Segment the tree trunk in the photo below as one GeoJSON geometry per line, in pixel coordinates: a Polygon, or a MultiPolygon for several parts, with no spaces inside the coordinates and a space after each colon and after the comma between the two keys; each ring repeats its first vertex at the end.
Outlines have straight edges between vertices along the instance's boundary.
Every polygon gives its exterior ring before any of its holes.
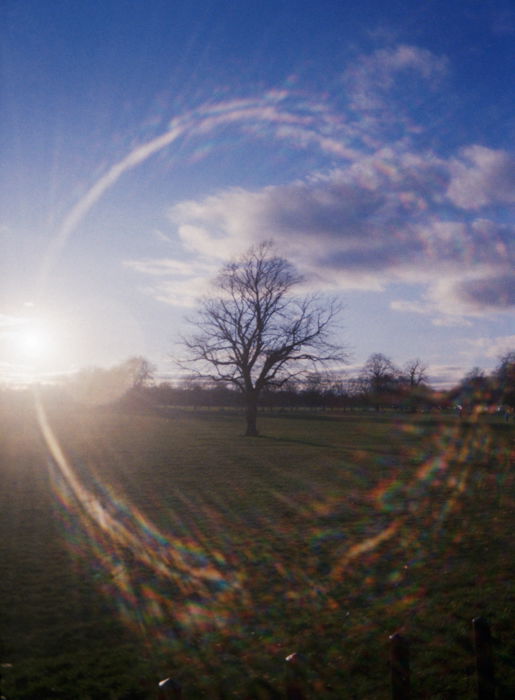
{"type": "Polygon", "coordinates": [[[257,394],[254,392],[246,394],[245,400],[246,398],[246,429],[245,436],[258,436],[257,425],[257,394]]]}

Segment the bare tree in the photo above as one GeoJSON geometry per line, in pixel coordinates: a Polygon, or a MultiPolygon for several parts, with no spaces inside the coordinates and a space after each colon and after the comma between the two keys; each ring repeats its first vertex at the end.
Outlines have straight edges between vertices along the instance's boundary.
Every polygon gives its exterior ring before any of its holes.
{"type": "Polygon", "coordinates": [[[189,358],[182,366],[195,367],[199,376],[232,385],[243,393],[246,409],[246,436],[257,436],[257,410],[260,394],[265,387],[280,387],[309,368],[325,363],[345,360],[345,353],[330,340],[340,306],[333,300],[324,305],[318,295],[295,297],[291,291],[301,282],[301,278],[287,260],[275,254],[272,242],[267,242],[252,248],[238,259],[224,266],[215,281],[216,295],[202,300],[197,316],[189,321],[196,327],[196,332],[183,340],[189,358]]]}
{"type": "Polygon", "coordinates": [[[361,376],[368,381],[370,390],[375,393],[381,393],[390,390],[398,375],[398,371],[391,359],[380,353],[374,353],[368,359],[363,368],[361,376]]]}
{"type": "Polygon", "coordinates": [[[497,392],[500,402],[513,409],[515,408],[515,351],[509,351],[499,358],[498,364],[494,372],[494,380],[497,385],[497,392]]]}
{"type": "Polygon", "coordinates": [[[134,356],[125,361],[123,366],[127,374],[132,388],[136,389],[140,389],[153,383],[156,367],[144,357],[140,356],[134,356]]]}
{"type": "Polygon", "coordinates": [[[376,410],[379,410],[381,404],[396,388],[399,372],[391,360],[382,353],[374,353],[369,357],[362,370],[361,377],[367,384],[371,395],[376,403],[376,410]]]}
{"type": "Polygon", "coordinates": [[[428,379],[427,372],[427,366],[418,358],[409,361],[405,365],[403,371],[403,376],[411,388],[427,383],[428,379]]]}

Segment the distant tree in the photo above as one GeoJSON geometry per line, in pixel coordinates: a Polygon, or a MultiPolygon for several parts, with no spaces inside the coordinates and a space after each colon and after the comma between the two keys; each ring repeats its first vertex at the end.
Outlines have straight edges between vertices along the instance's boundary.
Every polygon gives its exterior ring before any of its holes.
{"type": "Polygon", "coordinates": [[[82,368],[73,376],[68,380],[67,389],[73,399],[82,403],[94,405],[108,404],[120,399],[129,387],[126,372],[122,369],[122,365],[118,365],[110,368],[92,367],[82,368]]]}
{"type": "Polygon", "coordinates": [[[399,371],[390,359],[381,353],[374,353],[369,357],[362,370],[361,377],[367,384],[372,399],[375,403],[378,410],[380,406],[385,400],[390,399],[392,394],[397,388],[397,381],[399,377],[399,371]]]}
{"type": "Polygon", "coordinates": [[[496,393],[500,403],[515,409],[515,351],[510,351],[501,356],[493,375],[496,386],[496,393]]]}
{"type": "Polygon", "coordinates": [[[345,409],[349,398],[345,383],[340,379],[332,379],[327,386],[324,393],[324,402],[326,406],[331,409],[345,409]]]}
{"type": "Polygon", "coordinates": [[[480,367],[474,367],[462,378],[456,391],[456,402],[466,410],[468,411],[472,410],[476,407],[491,404],[492,400],[492,383],[490,379],[480,367]]]}
{"type": "Polygon", "coordinates": [[[225,265],[216,278],[214,295],[203,299],[196,317],[190,320],[197,332],[183,339],[188,358],[183,366],[196,367],[199,375],[236,387],[243,394],[246,410],[246,436],[257,436],[257,408],[261,393],[267,387],[281,387],[301,372],[327,362],[344,361],[346,353],[330,341],[340,307],[334,300],[324,304],[317,295],[297,297],[292,293],[302,280],[288,260],[275,254],[272,242],[267,242],[252,248],[238,259],[225,265]]]}
{"type": "Polygon", "coordinates": [[[323,403],[323,377],[317,372],[313,372],[308,374],[303,384],[304,384],[302,394],[303,403],[311,408],[320,407],[323,403]]]}
{"type": "Polygon", "coordinates": [[[428,379],[427,372],[427,366],[418,358],[407,361],[402,372],[402,377],[411,388],[413,388],[427,383],[428,379]]]}
{"type": "Polygon", "coordinates": [[[66,382],[66,388],[71,397],[83,403],[94,404],[106,404],[115,402],[132,391],[139,390],[152,382],[154,368],[148,361],[141,357],[134,357],[109,368],[91,367],[82,368],[66,382]]]}
{"type": "Polygon", "coordinates": [[[352,377],[347,380],[346,385],[346,391],[347,395],[353,398],[355,404],[363,404],[369,391],[369,386],[368,381],[361,375],[358,377],[352,377]]]}
{"type": "Polygon", "coordinates": [[[132,389],[139,389],[153,384],[156,367],[145,358],[141,356],[134,356],[125,361],[122,366],[123,370],[127,372],[127,377],[132,389]]]}

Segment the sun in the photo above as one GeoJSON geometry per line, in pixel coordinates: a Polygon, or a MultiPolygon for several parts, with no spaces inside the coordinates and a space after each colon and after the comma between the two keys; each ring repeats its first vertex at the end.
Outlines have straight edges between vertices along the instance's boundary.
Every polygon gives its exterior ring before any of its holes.
{"type": "Polygon", "coordinates": [[[39,319],[25,319],[15,330],[12,334],[12,348],[16,358],[19,362],[39,365],[53,359],[57,351],[57,337],[51,325],[44,320],[39,319]]]}
{"type": "Polygon", "coordinates": [[[17,342],[18,347],[22,355],[33,360],[42,359],[51,354],[53,347],[52,335],[49,330],[41,327],[31,327],[19,331],[17,342]]]}
{"type": "Polygon", "coordinates": [[[23,316],[13,317],[10,328],[0,338],[3,342],[0,346],[0,365],[4,364],[7,380],[22,385],[51,381],[56,377],[68,372],[72,363],[72,359],[69,333],[61,318],[55,315],[47,316],[32,314],[23,316]]]}

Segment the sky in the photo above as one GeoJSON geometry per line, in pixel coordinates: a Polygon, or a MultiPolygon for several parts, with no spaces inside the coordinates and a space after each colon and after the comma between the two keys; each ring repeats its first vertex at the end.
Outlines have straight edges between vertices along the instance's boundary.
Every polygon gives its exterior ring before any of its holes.
{"type": "Polygon", "coordinates": [[[356,373],[369,355],[380,351],[400,366],[414,358],[422,358],[434,386],[449,386],[476,365],[490,371],[503,353],[515,349],[514,218],[515,190],[515,7],[510,0],[336,1],[270,0],[0,0],[0,383],[40,380],[90,366],[107,367],[139,354],[156,363],[161,377],[173,372],[177,342],[202,295],[214,293],[208,285],[222,264],[268,238],[304,274],[304,289],[340,299],[345,307],[336,337],[351,353],[347,374],[356,373]]]}

